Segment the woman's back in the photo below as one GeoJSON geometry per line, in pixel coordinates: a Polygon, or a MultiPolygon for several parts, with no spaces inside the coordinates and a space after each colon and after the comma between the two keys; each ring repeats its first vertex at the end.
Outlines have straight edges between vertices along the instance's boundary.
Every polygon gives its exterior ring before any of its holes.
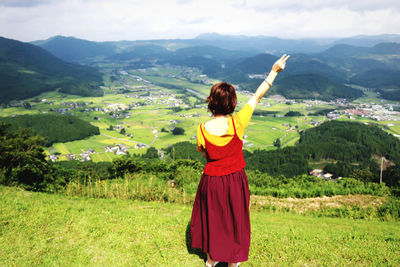
{"type": "Polygon", "coordinates": [[[247,103],[240,111],[232,115],[232,117],[226,116],[220,117],[216,117],[211,120],[204,123],[199,126],[197,130],[197,145],[199,150],[203,148],[206,150],[204,138],[202,133],[200,127],[202,127],[205,138],[211,143],[218,146],[223,146],[229,143],[234,136],[235,130],[240,140],[243,140],[244,131],[248,124],[251,118],[253,112],[253,108],[247,103]],[[235,129],[233,127],[232,118],[234,119],[235,129]]]}

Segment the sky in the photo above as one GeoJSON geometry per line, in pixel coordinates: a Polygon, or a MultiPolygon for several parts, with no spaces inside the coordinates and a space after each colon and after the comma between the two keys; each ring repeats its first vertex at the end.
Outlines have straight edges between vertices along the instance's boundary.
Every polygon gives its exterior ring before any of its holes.
{"type": "Polygon", "coordinates": [[[253,36],[257,35],[272,36],[291,39],[312,38],[348,37],[358,35],[400,34],[400,0],[394,0],[286,0],[0,0],[0,36],[23,41],[43,40],[56,35],[70,36],[95,41],[141,40],[154,39],[193,38],[200,34],[213,32],[224,34],[253,36]]]}

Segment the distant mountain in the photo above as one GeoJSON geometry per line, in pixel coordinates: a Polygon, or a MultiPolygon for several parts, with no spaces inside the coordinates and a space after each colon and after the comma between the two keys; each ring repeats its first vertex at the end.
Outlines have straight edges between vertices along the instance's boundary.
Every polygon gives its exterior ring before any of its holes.
{"type": "Polygon", "coordinates": [[[358,74],[351,78],[350,82],[362,85],[366,87],[373,88],[395,88],[400,89],[400,70],[386,69],[372,69],[365,72],[358,74]]]}
{"type": "Polygon", "coordinates": [[[251,50],[278,55],[282,53],[318,53],[323,51],[334,45],[341,44],[362,47],[371,47],[381,43],[387,43],[389,42],[400,43],[400,35],[396,34],[373,35],[369,36],[363,35],[345,38],[315,38],[293,39],[286,39],[266,36],[224,35],[216,33],[204,33],[206,34],[201,34],[195,38],[198,42],[204,45],[211,45],[221,47],[227,49],[251,50]]]}
{"type": "Polygon", "coordinates": [[[399,43],[400,43],[400,35],[396,34],[383,34],[381,35],[360,35],[346,38],[342,38],[334,41],[331,45],[340,44],[345,44],[353,46],[370,47],[374,46],[380,43],[394,42],[399,43]]]}
{"type": "Polygon", "coordinates": [[[225,35],[214,33],[205,33],[191,39],[172,39],[150,40],[124,41],[102,42],[96,42],[84,40],[72,37],[57,36],[44,40],[31,42],[44,48],[63,60],[77,62],[84,62],[89,59],[110,57],[116,54],[130,53],[135,50],[134,46],[157,46],[162,47],[170,51],[176,51],[183,48],[198,47],[216,47],[228,50],[244,51],[253,55],[260,53],[269,53],[277,56],[283,53],[302,53],[313,54],[322,52],[333,46],[340,44],[361,47],[371,47],[381,43],[394,42],[400,43],[400,35],[358,36],[340,39],[336,38],[319,38],[287,39],[264,36],[225,35]]]}
{"type": "Polygon", "coordinates": [[[370,49],[371,53],[382,54],[395,54],[400,55],[400,43],[395,43],[391,42],[393,43],[380,43],[376,45],[370,49]]]}
{"type": "Polygon", "coordinates": [[[278,57],[269,54],[263,53],[264,54],[259,54],[254,56],[239,60],[234,64],[233,65],[229,67],[236,70],[240,70],[242,72],[246,74],[258,74],[265,73],[269,72],[270,67],[271,67],[278,58],[278,57]]]}
{"type": "Polygon", "coordinates": [[[220,61],[223,63],[225,63],[232,60],[251,56],[255,54],[254,52],[248,51],[235,50],[231,50],[210,45],[203,46],[192,46],[176,50],[172,55],[174,57],[178,57],[180,58],[192,56],[198,56],[220,61]]]}
{"type": "Polygon", "coordinates": [[[400,43],[380,43],[372,47],[360,47],[342,44],[335,45],[324,51],[315,55],[324,58],[344,58],[344,59],[352,57],[364,57],[370,55],[400,55],[400,43]]]}
{"type": "Polygon", "coordinates": [[[301,52],[308,53],[314,53],[322,51],[329,47],[329,45],[335,40],[329,39],[316,39],[311,38],[303,39],[284,39],[275,37],[261,36],[247,36],[223,35],[215,33],[200,34],[194,39],[199,43],[206,45],[211,45],[227,49],[238,50],[246,50],[258,52],[262,52],[277,55],[284,53],[297,53],[301,52]]]}
{"type": "Polygon", "coordinates": [[[400,100],[400,71],[400,43],[379,43],[372,47],[358,47],[340,44],[332,47],[316,55],[319,58],[334,69],[344,74],[344,81],[355,84],[374,89],[380,92],[382,97],[387,99],[396,100],[400,100]]]}
{"type": "Polygon", "coordinates": [[[171,52],[161,46],[155,45],[148,44],[150,45],[139,45],[130,47],[124,50],[123,52],[114,54],[108,57],[108,59],[115,60],[125,60],[129,61],[134,60],[162,60],[171,52]]]}
{"type": "MultiPolygon", "coordinates": [[[[285,70],[279,77],[272,89],[273,93],[277,93],[289,98],[331,100],[337,98],[341,98],[354,99],[364,94],[360,91],[346,86],[344,84],[347,78],[346,72],[333,68],[318,57],[304,54],[293,54],[285,70]]],[[[263,79],[250,79],[250,74],[265,74],[269,72],[271,67],[278,58],[278,57],[268,54],[258,54],[258,55],[235,61],[224,70],[224,72],[219,74],[219,78],[238,85],[240,89],[251,91],[255,91],[263,79]]]]}
{"type": "Polygon", "coordinates": [[[72,37],[56,36],[46,40],[36,41],[32,42],[32,44],[39,46],[45,49],[50,52],[54,55],[63,60],[70,62],[81,62],[87,59],[98,57],[107,57],[112,55],[116,53],[116,48],[115,44],[108,42],[95,42],[76,38],[72,37]]]}
{"type": "Polygon", "coordinates": [[[326,58],[332,57],[337,58],[347,58],[355,56],[360,55],[369,51],[369,48],[365,47],[358,47],[345,44],[337,44],[318,54],[318,56],[326,58]]]}
{"type": "Polygon", "coordinates": [[[372,69],[365,72],[356,75],[349,81],[352,83],[361,85],[370,88],[375,88],[377,92],[379,92],[381,97],[392,100],[400,101],[400,70],[386,69],[372,69]]]}
{"type": "Polygon", "coordinates": [[[329,78],[316,74],[300,74],[298,75],[288,75],[283,77],[276,82],[276,92],[288,98],[297,99],[310,99],[333,100],[338,98],[355,99],[363,95],[362,91],[349,87],[331,80],[329,78]]]}
{"type": "Polygon", "coordinates": [[[163,63],[166,63],[174,65],[180,65],[192,67],[196,67],[203,71],[206,74],[212,77],[220,77],[220,73],[224,71],[224,68],[231,64],[231,63],[246,57],[254,55],[254,53],[248,51],[230,50],[217,47],[213,46],[193,46],[191,47],[182,48],[170,53],[163,63]]]}
{"type": "MultiPolygon", "coordinates": [[[[295,75],[287,75],[279,76],[270,90],[269,94],[279,94],[290,99],[315,99],[328,101],[340,98],[345,98],[350,100],[358,98],[363,95],[363,91],[346,86],[343,84],[332,80],[324,76],[317,74],[299,74],[295,75]]],[[[240,89],[254,92],[263,80],[253,79],[238,84],[240,89]]]]}
{"type": "Polygon", "coordinates": [[[86,96],[99,95],[104,94],[98,86],[102,85],[102,76],[97,70],[83,66],[64,62],[47,51],[37,46],[27,43],[20,42],[15,40],[0,37],[0,103],[5,103],[14,100],[22,99],[35,96],[43,92],[58,89],[62,92],[86,96]]]}

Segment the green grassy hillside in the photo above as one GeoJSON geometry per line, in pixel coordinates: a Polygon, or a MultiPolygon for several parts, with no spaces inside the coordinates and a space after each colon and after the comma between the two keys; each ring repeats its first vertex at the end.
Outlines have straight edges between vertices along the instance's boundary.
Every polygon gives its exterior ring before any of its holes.
{"type": "MultiPolygon", "coordinates": [[[[190,240],[188,229],[192,207],[187,205],[112,199],[90,199],[82,197],[69,197],[61,195],[28,192],[16,188],[0,186],[0,244],[0,265],[5,266],[181,266],[203,266],[202,253],[187,246],[190,240]]],[[[251,208],[252,236],[249,260],[241,266],[340,266],[347,265],[370,266],[385,265],[394,266],[400,264],[400,226],[398,222],[384,222],[373,220],[360,220],[321,218],[278,212],[259,211],[251,208]]]]}

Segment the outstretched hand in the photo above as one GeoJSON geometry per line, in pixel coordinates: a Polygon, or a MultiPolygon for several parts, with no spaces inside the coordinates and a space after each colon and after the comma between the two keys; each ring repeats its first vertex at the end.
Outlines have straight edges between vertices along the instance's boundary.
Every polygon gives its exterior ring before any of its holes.
{"type": "Polygon", "coordinates": [[[272,71],[276,71],[274,72],[278,73],[280,72],[285,68],[286,62],[290,57],[290,55],[288,55],[284,54],[280,59],[276,61],[272,67],[272,71]]]}
{"type": "Polygon", "coordinates": [[[275,78],[278,74],[280,72],[284,69],[286,65],[286,61],[290,58],[290,55],[288,55],[284,54],[280,59],[276,61],[272,67],[272,68],[267,77],[260,85],[257,89],[253,96],[254,97],[251,97],[248,103],[252,106],[253,110],[255,109],[257,104],[260,100],[273,84],[275,78]]]}

